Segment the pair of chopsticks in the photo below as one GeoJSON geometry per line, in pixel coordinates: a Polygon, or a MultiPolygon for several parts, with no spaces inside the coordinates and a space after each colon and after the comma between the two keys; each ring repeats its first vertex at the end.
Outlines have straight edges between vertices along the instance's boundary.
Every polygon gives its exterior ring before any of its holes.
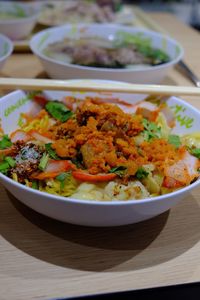
{"type": "Polygon", "coordinates": [[[63,80],[41,79],[31,79],[9,78],[0,78],[0,90],[13,90],[20,89],[28,91],[52,90],[57,91],[66,91],[99,92],[122,93],[127,93],[155,95],[171,95],[178,96],[183,95],[196,96],[200,96],[200,88],[196,87],[176,86],[161,85],[135,84],[123,83],[105,82],[98,82],[87,80],[63,80]]]}

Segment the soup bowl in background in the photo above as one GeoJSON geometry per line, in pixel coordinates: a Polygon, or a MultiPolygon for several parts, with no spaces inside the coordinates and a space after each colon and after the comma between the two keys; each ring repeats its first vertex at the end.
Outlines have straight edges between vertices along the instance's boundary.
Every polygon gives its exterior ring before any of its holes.
{"type": "Polygon", "coordinates": [[[30,41],[30,47],[32,51],[40,60],[43,65],[45,70],[50,77],[56,79],[77,79],[81,78],[86,79],[98,79],[115,80],[136,83],[160,83],[174,65],[180,61],[183,56],[183,50],[180,44],[170,38],[159,33],[143,29],[114,24],[82,24],[72,25],[69,24],[44,30],[34,35],[30,41]],[[145,39],[149,39],[153,48],[157,48],[163,50],[170,58],[168,62],[153,66],[141,65],[136,65],[130,68],[108,68],[83,66],[59,60],[60,59],[49,57],[44,51],[48,45],[62,40],[66,38],[72,38],[77,39],[86,37],[98,39],[99,38],[111,41],[117,40],[117,35],[124,32],[133,35],[138,35],[145,39]]]}
{"type": "Polygon", "coordinates": [[[27,38],[32,31],[35,26],[36,25],[39,14],[39,6],[35,5],[30,4],[32,3],[27,3],[12,1],[0,1],[0,33],[1,33],[7,36],[12,40],[21,40],[27,38]]]}
{"type": "MultiPolygon", "coordinates": [[[[120,201],[116,200],[112,201],[84,200],[74,199],[71,197],[65,197],[54,195],[29,188],[15,181],[0,173],[0,181],[7,190],[23,203],[38,212],[45,215],[58,220],[74,224],[90,226],[114,226],[125,225],[135,223],[152,218],[168,210],[179,202],[182,198],[189,198],[190,192],[195,188],[200,185],[200,179],[194,182],[188,186],[177,190],[168,194],[139,200],[132,200],[120,201]]],[[[22,90],[18,90],[1,98],[0,103],[1,107],[0,116],[5,134],[8,134],[17,129],[21,113],[29,112],[33,103],[22,90]]],[[[177,118],[176,125],[171,133],[180,135],[189,134],[193,132],[199,131],[199,124],[200,112],[189,104],[185,102],[181,99],[176,97],[171,97],[166,101],[169,106],[182,108],[177,118]],[[179,121],[182,119],[190,121],[185,123],[179,121]]],[[[61,92],[47,91],[43,93],[50,100],[56,99],[60,100],[65,96],[71,96],[83,99],[87,96],[95,96],[103,98],[108,98],[107,94],[99,93],[67,92],[61,92]]],[[[113,94],[108,95],[111,97],[132,103],[136,103],[146,97],[145,95],[117,94],[113,94]]],[[[92,85],[94,81],[91,80],[87,83],[92,85]]],[[[111,84],[118,84],[116,81],[111,84]]],[[[94,84],[98,84],[97,80],[94,84]]]]}

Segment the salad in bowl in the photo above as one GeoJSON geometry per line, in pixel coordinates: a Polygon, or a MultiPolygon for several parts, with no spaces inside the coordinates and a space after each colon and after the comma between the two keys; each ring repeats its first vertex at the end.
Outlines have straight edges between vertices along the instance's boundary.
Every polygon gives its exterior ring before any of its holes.
{"type": "Polygon", "coordinates": [[[2,125],[0,143],[0,179],[6,187],[13,186],[10,190],[22,201],[36,210],[55,218],[78,224],[103,226],[128,224],[147,219],[168,209],[191,189],[199,183],[200,155],[200,133],[198,129],[199,112],[180,99],[173,97],[168,99],[161,97],[148,97],[144,96],[138,100],[138,95],[106,95],[95,93],[78,93],[50,92],[25,94],[19,91],[11,94],[0,100],[3,106],[2,115],[2,125]],[[7,121],[12,117],[11,126],[7,127],[7,121]],[[9,97],[11,101],[4,101],[9,97]]]}

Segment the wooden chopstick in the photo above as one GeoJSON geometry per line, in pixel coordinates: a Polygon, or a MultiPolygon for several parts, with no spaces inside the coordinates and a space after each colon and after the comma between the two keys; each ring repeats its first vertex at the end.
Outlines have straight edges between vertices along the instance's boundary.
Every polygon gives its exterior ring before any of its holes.
{"type": "Polygon", "coordinates": [[[194,87],[178,86],[156,85],[130,84],[124,83],[120,83],[116,84],[113,82],[97,82],[89,80],[80,80],[76,81],[64,80],[40,79],[31,79],[9,78],[0,78],[0,90],[13,90],[20,89],[29,91],[40,90],[70,91],[81,91],[100,92],[123,93],[128,93],[156,95],[173,95],[177,96],[184,95],[196,96],[200,96],[200,88],[194,87]]]}

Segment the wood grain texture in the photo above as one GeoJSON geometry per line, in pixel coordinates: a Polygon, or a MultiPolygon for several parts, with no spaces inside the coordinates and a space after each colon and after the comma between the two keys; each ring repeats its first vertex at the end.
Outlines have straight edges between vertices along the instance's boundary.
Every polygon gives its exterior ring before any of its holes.
{"type": "MultiPolygon", "coordinates": [[[[63,297],[141,288],[199,281],[200,275],[200,188],[193,191],[188,198],[167,212],[153,219],[134,225],[115,228],[97,228],[81,227],[54,221],[33,211],[19,202],[0,185],[0,299],[15,299],[19,300],[36,299],[48,299],[58,297],[63,297]]],[[[199,58],[200,38],[198,33],[181,23],[170,14],[152,14],[153,19],[169,31],[171,35],[182,43],[185,49],[186,61],[195,72],[200,77],[200,63],[199,58]]],[[[30,54],[14,54],[7,62],[2,72],[4,76],[35,78],[45,78],[45,74],[38,60],[30,54]]],[[[173,70],[164,83],[192,85],[189,81],[182,76],[177,70],[173,70]]],[[[186,99],[200,110],[200,97],[186,99]]]]}

